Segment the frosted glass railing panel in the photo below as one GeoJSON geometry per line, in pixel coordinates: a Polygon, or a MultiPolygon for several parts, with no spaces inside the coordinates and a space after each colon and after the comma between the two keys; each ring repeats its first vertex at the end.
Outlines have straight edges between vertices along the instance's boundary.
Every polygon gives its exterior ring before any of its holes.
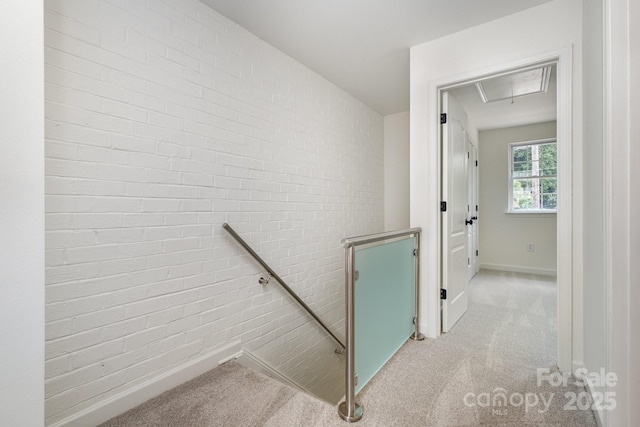
{"type": "Polygon", "coordinates": [[[355,388],[355,393],[359,392],[378,371],[406,341],[414,331],[415,301],[415,258],[414,253],[416,236],[405,239],[355,251],[355,270],[359,273],[355,285],[355,371],[358,376],[358,383],[355,388]]]}
{"type": "Polygon", "coordinates": [[[251,351],[261,362],[299,388],[312,395],[331,404],[336,405],[344,396],[344,357],[334,352],[340,346],[298,306],[293,303],[288,306],[290,312],[286,317],[292,319],[273,333],[260,339],[263,344],[251,351]]]}

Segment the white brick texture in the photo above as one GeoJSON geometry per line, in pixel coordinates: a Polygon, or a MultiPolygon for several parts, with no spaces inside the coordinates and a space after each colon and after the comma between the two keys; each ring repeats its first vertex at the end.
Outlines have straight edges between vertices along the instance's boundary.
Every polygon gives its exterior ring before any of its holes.
{"type": "MultiPolygon", "coordinates": [[[[263,289],[256,280],[265,273],[220,227],[228,221],[334,330],[343,334],[343,251],[338,242],[344,237],[377,232],[383,230],[383,118],[342,90],[196,0],[46,0],[45,5],[46,154],[46,424],[53,424],[239,338],[249,350],[284,343],[273,366],[302,366],[298,356],[305,351],[304,340],[329,340],[316,326],[305,326],[310,333],[299,333],[309,320],[274,281],[263,289]]],[[[312,383],[319,376],[306,373],[312,383]]]]}

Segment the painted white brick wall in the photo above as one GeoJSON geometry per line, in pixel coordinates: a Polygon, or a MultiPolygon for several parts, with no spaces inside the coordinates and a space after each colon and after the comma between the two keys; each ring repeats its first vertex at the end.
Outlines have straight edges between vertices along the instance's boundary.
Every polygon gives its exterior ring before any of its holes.
{"type": "Polygon", "coordinates": [[[338,241],[344,237],[383,231],[383,118],[332,84],[196,0],[46,0],[45,5],[46,164],[46,424],[63,419],[238,338],[252,350],[294,330],[308,320],[274,283],[263,289],[256,281],[263,272],[220,227],[228,221],[332,327],[342,333],[343,301],[343,253],[338,241]]]}

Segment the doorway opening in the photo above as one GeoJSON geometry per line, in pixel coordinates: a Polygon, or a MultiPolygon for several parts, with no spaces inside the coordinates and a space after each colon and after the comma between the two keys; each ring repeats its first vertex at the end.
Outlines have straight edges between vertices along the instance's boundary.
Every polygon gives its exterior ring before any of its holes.
{"type": "Polygon", "coordinates": [[[442,300],[442,332],[448,332],[464,313],[468,305],[466,288],[480,267],[487,269],[556,276],[557,141],[556,137],[557,107],[555,63],[527,68],[442,91],[441,105],[442,199],[448,202],[442,214],[442,287],[448,296],[442,300]],[[482,259],[479,244],[479,227],[483,236],[482,259]],[[482,201],[477,199],[481,191],[482,201]]]}
{"type": "MultiPolygon", "coordinates": [[[[572,250],[572,235],[571,231],[572,209],[571,186],[572,167],[571,154],[572,149],[571,116],[571,49],[567,49],[477,72],[438,81],[430,88],[430,101],[437,103],[437,111],[441,112],[444,104],[449,102],[444,94],[488,79],[547,66],[555,67],[557,79],[557,147],[558,181],[556,218],[557,314],[558,321],[557,340],[558,367],[564,371],[571,371],[571,349],[572,345],[571,318],[572,272],[571,268],[572,250]]],[[[473,216],[470,203],[464,201],[464,209],[447,216],[442,211],[438,221],[439,238],[438,247],[439,270],[437,274],[437,299],[431,302],[429,309],[435,311],[438,329],[435,336],[450,326],[445,324],[452,322],[442,318],[445,304],[465,301],[460,295],[460,286],[451,282],[452,277],[465,277],[468,283],[469,260],[459,254],[472,253],[466,245],[462,250],[454,244],[448,245],[449,240],[463,233],[468,236],[466,226],[462,232],[449,226],[456,214],[460,217],[464,214],[464,221],[470,221],[473,216]],[[460,274],[461,268],[450,270],[449,259],[465,259],[465,275],[460,274]],[[454,295],[446,288],[454,286],[454,295]],[[443,295],[440,288],[445,289],[447,295],[443,295]]],[[[439,147],[440,169],[438,173],[441,202],[449,202],[447,190],[451,190],[452,180],[443,174],[452,165],[443,163],[460,155],[446,151],[448,147],[439,147]]],[[[447,131],[443,126],[437,126],[439,142],[447,131]]],[[[452,311],[457,315],[465,310],[454,307],[452,311]]],[[[472,183],[467,175],[466,187],[472,183]]],[[[458,201],[469,199],[467,194],[464,198],[458,197],[458,201]]],[[[482,222],[482,217],[478,215],[478,221],[482,222]]],[[[457,179],[462,188],[461,179],[457,179]]],[[[463,143],[458,144],[461,148],[463,143]]]]}

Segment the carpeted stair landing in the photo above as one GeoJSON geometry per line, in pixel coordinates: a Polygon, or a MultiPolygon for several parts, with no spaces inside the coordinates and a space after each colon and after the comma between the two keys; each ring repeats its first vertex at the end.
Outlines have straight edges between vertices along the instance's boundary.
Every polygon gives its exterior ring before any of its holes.
{"type": "MultiPolygon", "coordinates": [[[[585,392],[583,387],[570,378],[566,384],[553,386],[546,382],[538,385],[537,370],[541,368],[555,371],[556,349],[556,283],[548,278],[499,272],[481,271],[469,285],[469,309],[451,331],[437,339],[418,342],[408,341],[366,386],[356,398],[364,409],[364,415],[357,427],[373,426],[537,426],[596,427],[596,421],[590,409],[571,406],[571,397],[585,392]],[[549,406],[543,406],[542,401],[528,409],[515,398],[536,395],[551,402],[549,406]],[[486,399],[500,393],[513,397],[508,404],[486,406],[486,399]]],[[[181,427],[232,426],[348,426],[338,417],[336,408],[232,361],[161,395],[107,422],[103,426],[161,426],[181,427]]]]}

